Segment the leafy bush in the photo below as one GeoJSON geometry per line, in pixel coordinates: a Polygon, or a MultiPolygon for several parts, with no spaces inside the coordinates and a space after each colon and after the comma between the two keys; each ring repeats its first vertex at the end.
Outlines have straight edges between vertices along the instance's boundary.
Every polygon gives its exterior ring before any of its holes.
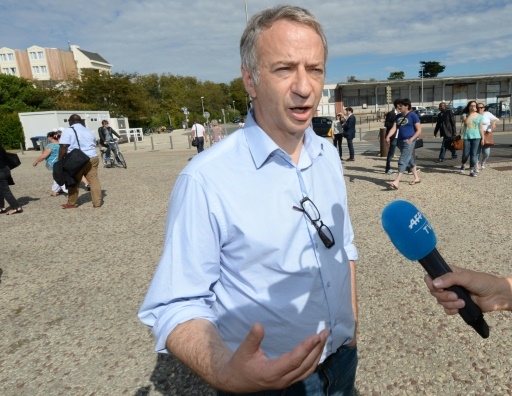
{"type": "Polygon", "coordinates": [[[25,149],[24,140],[24,136],[22,126],[17,113],[0,113],[0,142],[5,149],[20,149],[20,143],[22,143],[25,149]]]}

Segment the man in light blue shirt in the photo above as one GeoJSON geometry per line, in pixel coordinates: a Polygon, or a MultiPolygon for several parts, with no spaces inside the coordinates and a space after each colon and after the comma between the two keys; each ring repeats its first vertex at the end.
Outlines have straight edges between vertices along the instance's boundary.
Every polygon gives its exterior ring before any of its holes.
{"type": "Polygon", "coordinates": [[[331,143],[316,135],[309,126],[322,94],[327,48],[325,37],[317,19],[306,10],[292,6],[279,6],[254,15],[241,39],[242,76],[246,90],[252,96],[253,106],[244,127],[192,160],[179,176],[172,192],[167,218],[164,252],[139,314],[140,320],[153,328],[157,352],[171,352],[220,392],[243,393],[285,388],[292,395],[323,395],[326,388],[329,394],[349,395],[353,394],[357,360],[355,331],[357,318],[354,263],[357,257],[347,205],[346,191],[340,159],[331,143]],[[333,379],[325,386],[324,376],[333,379]]]}

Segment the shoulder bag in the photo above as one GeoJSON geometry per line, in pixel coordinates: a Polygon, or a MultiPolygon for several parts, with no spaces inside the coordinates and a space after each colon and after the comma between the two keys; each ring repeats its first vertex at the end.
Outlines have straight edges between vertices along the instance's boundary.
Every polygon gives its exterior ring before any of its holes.
{"type": "Polygon", "coordinates": [[[483,147],[490,147],[494,146],[494,137],[492,132],[485,132],[484,137],[484,142],[483,147]]]}
{"type": "Polygon", "coordinates": [[[90,157],[81,150],[76,130],[72,127],[74,131],[77,141],[79,147],[72,150],[63,157],[60,161],[62,161],[62,167],[65,173],[73,177],[90,161],[90,157]]]}
{"type": "Polygon", "coordinates": [[[191,145],[195,147],[199,146],[198,145],[197,129],[197,125],[195,125],[195,136],[192,140],[191,145]]]}
{"type": "Polygon", "coordinates": [[[7,158],[7,165],[10,170],[11,170],[17,167],[21,164],[21,162],[17,154],[13,153],[6,152],[7,158]]]}

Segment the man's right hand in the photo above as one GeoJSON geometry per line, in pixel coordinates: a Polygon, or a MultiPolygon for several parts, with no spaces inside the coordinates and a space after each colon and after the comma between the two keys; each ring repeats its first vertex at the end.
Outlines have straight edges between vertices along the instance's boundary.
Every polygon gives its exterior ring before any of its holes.
{"type": "Polygon", "coordinates": [[[244,393],[270,389],[281,389],[306,378],[316,370],[330,330],[326,329],[319,333],[308,337],[291,351],[273,359],[267,358],[260,346],[264,336],[264,327],[256,322],[252,327],[247,336],[225,364],[222,377],[226,382],[226,390],[230,392],[244,393]]]}

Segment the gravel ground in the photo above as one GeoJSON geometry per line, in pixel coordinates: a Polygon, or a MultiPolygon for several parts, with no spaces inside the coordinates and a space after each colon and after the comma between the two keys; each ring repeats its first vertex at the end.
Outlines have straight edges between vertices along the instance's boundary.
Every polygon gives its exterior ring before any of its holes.
{"type": "MultiPolygon", "coordinates": [[[[30,165],[39,153],[29,151],[20,156],[23,164],[12,172],[16,183],[11,190],[24,206],[24,214],[0,217],[0,237],[4,244],[0,261],[3,272],[0,287],[0,395],[211,395],[213,391],[172,357],[154,354],[151,332],[139,322],[136,315],[161,254],[165,216],[169,195],[177,175],[194,154],[181,130],[172,133],[174,149],[170,149],[169,134],[154,135],[155,151],[147,138],[134,150],[133,143],[121,145],[129,169],[100,169],[99,173],[104,195],[104,207],[94,210],[88,193],[82,190],[77,211],[59,209],[66,197],[50,197],[51,175],[42,164],[35,168],[30,165]]],[[[511,172],[498,170],[512,162],[493,163],[476,178],[460,174],[450,161],[438,166],[423,166],[421,183],[412,187],[403,182],[398,191],[387,191],[384,182],[393,178],[383,173],[384,159],[374,156],[357,156],[355,163],[347,163],[345,169],[351,215],[360,256],[357,275],[360,317],[357,387],[359,395],[512,395],[512,334],[510,313],[485,314],[491,329],[491,337],[484,341],[458,317],[447,317],[429,295],[423,282],[423,268],[399,255],[382,230],[380,216],[384,205],[396,199],[406,199],[417,205],[429,219],[438,237],[438,248],[448,262],[500,274],[512,274],[509,257],[512,250],[511,172]]],[[[426,152],[422,160],[431,162],[426,152]]]]}

